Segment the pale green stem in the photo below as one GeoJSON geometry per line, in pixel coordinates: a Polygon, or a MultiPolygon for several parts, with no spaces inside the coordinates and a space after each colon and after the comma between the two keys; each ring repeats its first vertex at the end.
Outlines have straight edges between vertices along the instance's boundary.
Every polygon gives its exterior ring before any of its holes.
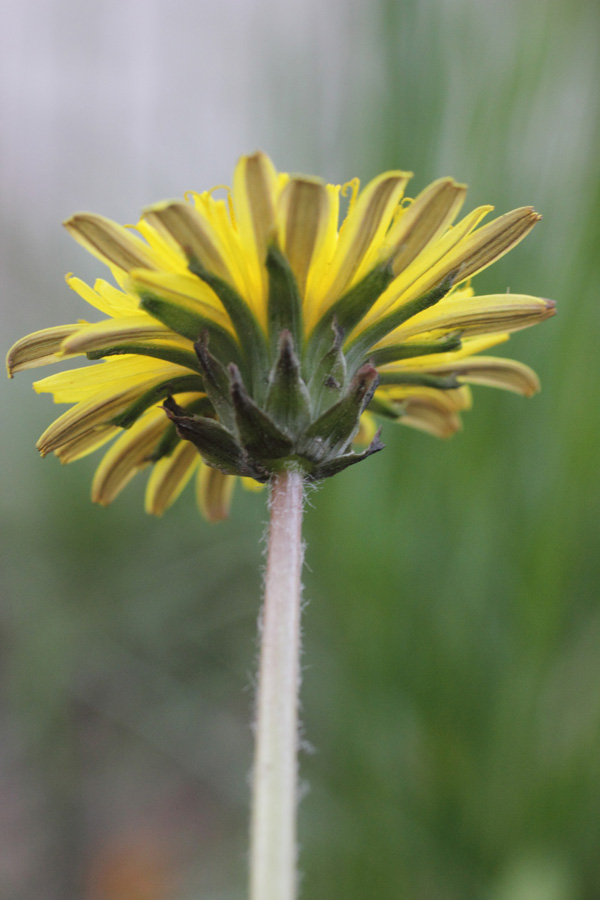
{"type": "Polygon", "coordinates": [[[296,841],[298,718],[301,574],[303,551],[301,535],[303,482],[299,471],[285,471],[273,477],[271,484],[269,533],[264,605],[260,630],[261,645],[255,732],[255,757],[253,779],[250,860],[250,900],[295,900],[297,887],[296,864],[297,849],[296,841]]]}

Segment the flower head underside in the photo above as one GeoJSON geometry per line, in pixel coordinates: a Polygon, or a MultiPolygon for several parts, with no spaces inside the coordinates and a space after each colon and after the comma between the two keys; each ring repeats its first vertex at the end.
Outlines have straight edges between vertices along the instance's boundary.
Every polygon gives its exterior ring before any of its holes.
{"type": "Polygon", "coordinates": [[[80,322],[37,331],[16,343],[8,354],[8,374],[78,356],[100,362],[55,374],[34,383],[34,389],[70,406],[40,437],[37,449],[69,463],[112,442],[93,477],[92,498],[106,506],[142,468],[152,467],[146,493],[146,510],[161,515],[195,475],[199,505],[210,520],[225,516],[236,475],[258,484],[292,463],[310,480],[324,479],[382,448],[373,419],[391,419],[444,438],[460,428],[460,413],[470,406],[469,384],[485,384],[531,396],[540,387],[533,371],[519,362],[485,354],[515,331],[553,315],[553,302],[520,294],[474,295],[470,278],[507,252],[527,234],[540,217],[528,206],[480,224],[492,207],[482,206],[456,221],[467,189],[450,178],[438,179],[410,202],[403,195],[410,175],[396,170],[379,175],[359,191],[357,180],[341,188],[310,177],[278,173],[267,156],[259,152],[238,161],[231,190],[220,200],[211,191],[148,207],[134,229],[91,213],[76,214],[64,224],[75,239],[108,266],[118,286],[99,279],[92,288],[71,274],[67,284],[105,317],[100,322],[80,322]],[[344,194],[350,195],[341,226],[339,208],[344,194]]]}

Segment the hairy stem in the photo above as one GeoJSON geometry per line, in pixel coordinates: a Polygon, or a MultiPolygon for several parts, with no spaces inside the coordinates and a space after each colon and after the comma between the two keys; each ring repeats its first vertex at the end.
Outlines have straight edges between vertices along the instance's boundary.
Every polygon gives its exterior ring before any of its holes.
{"type": "Polygon", "coordinates": [[[271,484],[269,537],[264,603],[260,633],[261,646],[256,720],[251,827],[250,868],[250,900],[293,900],[296,896],[296,854],[298,714],[301,572],[303,553],[301,534],[303,485],[301,473],[295,471],[285,471],[273,477],[271,484]]]}

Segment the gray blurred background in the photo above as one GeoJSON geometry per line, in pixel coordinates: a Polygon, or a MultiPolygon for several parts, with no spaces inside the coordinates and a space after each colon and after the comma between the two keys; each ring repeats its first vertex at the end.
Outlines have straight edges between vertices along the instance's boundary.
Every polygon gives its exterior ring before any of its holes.
{"type": "MultiPolygon", "coordinates": [[[[531,401],[479,388],[462,432],[446,443],[390,425],[384,428],[385,452],[322,486],[308,508],[303,716],[307,746],[301,769],[307,788],[300,815],[303,897],[324,900],[600,900],[600,673],[598,413],[600,185],[598,11],[596,0],[330,0],[220,0],[3,1],[0,39],[0,211],[2,332],[5,348],[26,332],[86,316],[83,303],[63,282],[69,270],[90,281],[104,272],[59,227],[70,212],[87,209],[130,223],[149,202],[230,181],[236,157],[261,147],[282,170],[316,173],[338,183],[393,167],[414,170],[414,193],[442,174],[470,183],[468,208],[489,201],[500,211],[533,203],[545,217],[527,241],[476,280],[480,292],[512,291],[553,297],[560,316],[530,332],[518,333],[502,351],[536,367],[544,392],[531,401]]],[[[108,510],[91,506],[88,493],[97,455],[66,467],[37,457],[35,439],[57,413],[47,396],[35,397],[28,372],[2,384],[0,647],[0,896],[9,900],[239,900],[245,896],[248,780],[265,496],[237,492],[230,522],[210,527],[200,519],[189,490],[160,522],[144,515],[142,476],[108,510]]]]}

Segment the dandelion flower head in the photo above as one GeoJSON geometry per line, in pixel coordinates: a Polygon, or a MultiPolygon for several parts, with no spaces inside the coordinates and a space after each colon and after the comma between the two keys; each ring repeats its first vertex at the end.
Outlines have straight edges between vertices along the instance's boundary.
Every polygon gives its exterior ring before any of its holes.
{"type": "Polygon", "coordinates": [[[8,353],[8,374],[81,356],[98,361],[35,381],[34,389],[70,407],[46,429],[36,445],[42,455],[53,453],[65,464],[108,446],[93,479],[92,498],[108,505],[141,469],[151,468],[145,499],[147,512],[160,515],[173,503],[190,480],[195,479],[199,506],[210,520],[225,517],[236,477],[259,484],[287,465],[299,467],[308,481],[327,478],[383,448],[374,421],[388,419],[445,438],[460,428],[460,413],[470,407],[470,383],[498,387],[529,396],[540,388],[534,371],[519,362],[486,354],[512,332],[540,322],[554,313],[553,302],[522,294],[475,295],[470,279],[522,240],[540,218],[531,207],[520,208],[482,224],[493,207],[483,206],[458,219],[467,189],[450,178],[436,180],[410,201],[403,196],[411,173],[388,170],[361,188],[357,179],[343,186],[327,184],[316,178],[278,173],[268,157],[260,152],[238,160],[231,191],[194,193],[147,208],[134,228],[91,213],[74,214],[65,224],[72,236],[109,268],[115,283],[100,279],[92,287],[70,274],[66,283],[104,318],[47,328],[19,340],[8,353]],[[340,204],[347,207],[340,226],[340,204]]]}

